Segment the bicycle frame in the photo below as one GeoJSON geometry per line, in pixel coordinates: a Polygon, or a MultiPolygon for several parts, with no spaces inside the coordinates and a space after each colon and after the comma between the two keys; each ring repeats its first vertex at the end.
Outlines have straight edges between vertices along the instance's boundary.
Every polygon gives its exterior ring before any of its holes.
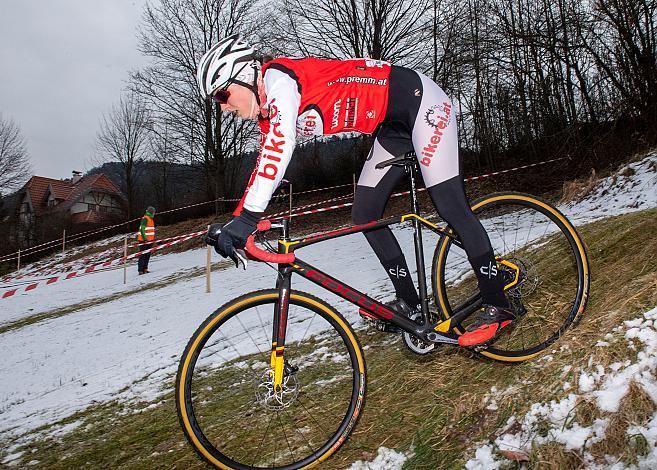
{"type": "Polygon", "coordinates": [[[460,321],[479,309],[482,301],[478,295],[466,301],[449,321],[431,324],[429,313],[429,304],[422,238],[422,225],[436,233],[452,239],[452,243],[463,247],[455,234],[448,230],[430,222],[418,214],[417,193],[413,168],[406,164],[411,185],[410,198],[412,212],[401,216],[348,227],[299,239],[290,240],[287,219],[280,225],[281,237],[278,241],[278,254],[292,253],[298,249],[328,240],[410,221],[414,230],[414,243],[422,319],[419,323],[390,309],[380,302],[296,257],[292,264],[278,264],[279,275],[277,285],[279,292],[279,300],[275,308],[272,343],[271,365],[275,372],[276,384],[282,379],[284,366],[283,355],[292,274],[296,273],[370,313],[374,317],[391,323],[424,341],[437,343],[458,344],[457,337],[449,331],[453,320],[460,321]]]}

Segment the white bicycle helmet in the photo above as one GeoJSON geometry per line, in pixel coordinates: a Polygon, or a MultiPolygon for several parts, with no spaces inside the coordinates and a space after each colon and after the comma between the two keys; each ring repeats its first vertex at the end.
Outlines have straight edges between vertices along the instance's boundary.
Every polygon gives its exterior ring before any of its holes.
{"type": "Polygon", "coordinates": [[[255,50],[241,39],[237,33],[223,39],[208,50],[200,60],[197,71],[197,80],[199,88],[203,97],[209,98],[219,89],[226,87],[232,80],[250,87],[249,81],[253,81],[258,65],[255,59],[255,50]]]}

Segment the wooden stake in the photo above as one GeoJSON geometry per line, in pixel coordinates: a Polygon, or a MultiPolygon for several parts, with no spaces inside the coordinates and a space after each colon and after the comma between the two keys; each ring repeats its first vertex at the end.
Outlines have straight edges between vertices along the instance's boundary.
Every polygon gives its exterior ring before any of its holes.
{"type": "Polygon", "coordinates": [[[124,267],[123,272],[124,270],[124,278],[123,283],[126,284],[127,282],[127,261],[128,241],[128,236],[125,236],[124,241],[124,259],[123,263],[124,267]]]}
{"type": "MultiPolygon", "coordinates": [[[[211,293],[211,269],[212,251],[212,247],[211,245],[207,245],[206,266],[206,293],[211,293]]],[[[208,230],[210,226],[211,225],[208,225],[208,230]]]]}
{"type": "Polygon", "coordinates": [[[62,243],[62,254],[64,254],[65,250],[66,231],[64,228],[63,232],[62,243]]]}

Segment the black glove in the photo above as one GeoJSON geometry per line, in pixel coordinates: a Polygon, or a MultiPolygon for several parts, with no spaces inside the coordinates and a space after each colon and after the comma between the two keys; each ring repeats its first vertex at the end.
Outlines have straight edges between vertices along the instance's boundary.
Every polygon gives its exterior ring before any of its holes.
{"type": "Polygon", "coordinates": [[[225,257],[229,257],[233,258],[235,249],[243,248],[249,235],[253,234],[256,230],[257,224],[261,217],[262,213],[254,213],[247,210],[243,209],[240,215],[235,217],[229,222],[225,224],[214,224],[209,227],[205,240],[207,244],[214,246],[216,252],[225,257]]]}

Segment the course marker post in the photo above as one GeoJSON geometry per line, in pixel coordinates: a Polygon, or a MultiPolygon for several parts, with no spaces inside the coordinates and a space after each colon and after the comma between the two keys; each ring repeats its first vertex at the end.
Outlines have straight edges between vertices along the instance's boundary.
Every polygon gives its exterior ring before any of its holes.
{"type": "MultiPolygon", "coordinates": [[[[212,251],[211,253],[212,248],[211,245],[207,245],[206,264],[206,293],[211,293],[211,267],[212,251]]],[[[208,225],[208,230],[210,227],[210,225],[208,225]]]]}
{"type": "Polygon", "coordinates": [[[18,249],[17,262],[17,270],[20,270],[21,252],[20,248],[18,249]]]}
{"type": "Polygon", "coordinates": [[[123,262],[123,266],[124,276],[123,283],[127,285],[127,261],[128,241],[128,236],[126,235],[124,239],[124,245],[123,262]]]}

